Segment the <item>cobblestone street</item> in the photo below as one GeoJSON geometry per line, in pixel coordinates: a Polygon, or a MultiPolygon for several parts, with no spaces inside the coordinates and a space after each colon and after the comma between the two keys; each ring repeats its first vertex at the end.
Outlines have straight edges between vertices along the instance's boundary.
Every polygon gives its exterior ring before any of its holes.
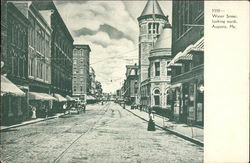
{"type": "Polygon", "coordinates": [[[8,130],[1,133],[1,161],[6,162],[73,162],[141,162],[193,162],[203,162],[203,148],[189,142],[167,132],[157,128],[156,132],[151,132],[147,131],[147,123],[123,109],[117,104],[110,102],[103,105],[98,104],[92,105],[88,105],[86,113],[66,115],[62,117],[8,130]]]}

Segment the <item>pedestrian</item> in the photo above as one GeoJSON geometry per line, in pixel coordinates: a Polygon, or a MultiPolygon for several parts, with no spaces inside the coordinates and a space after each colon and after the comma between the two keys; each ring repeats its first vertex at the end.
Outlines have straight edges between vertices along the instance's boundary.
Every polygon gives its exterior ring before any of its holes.
{"type": "Polygon", "coordinates": [[[66,108],[67,108],[66,102],[63,106],[64,114],[65,116],[66,112],[66,108]]]}
{"type": "Polygon", "coordinates": [[[153,113],[150,111],[149,116],[148,126],[147,130],[150,131],[155,131],[156,130],[155,127],[155,123],[153,119],[154,117],[153,113]]]}
{"type": "Polygon", "coordinates": [[[32,106],[32,117],[30,118],[35,119],[36,119],[36,107],[34,106],[32,106]]]}

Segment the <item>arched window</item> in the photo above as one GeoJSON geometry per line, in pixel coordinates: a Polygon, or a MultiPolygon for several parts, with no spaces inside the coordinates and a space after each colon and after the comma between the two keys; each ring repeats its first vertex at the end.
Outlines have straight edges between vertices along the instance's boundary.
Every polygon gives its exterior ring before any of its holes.
{"type": "Polygon", "coordinates": [[[154,105],[160,105],[160,92],[157,88],[154,92],[154,105]]]}

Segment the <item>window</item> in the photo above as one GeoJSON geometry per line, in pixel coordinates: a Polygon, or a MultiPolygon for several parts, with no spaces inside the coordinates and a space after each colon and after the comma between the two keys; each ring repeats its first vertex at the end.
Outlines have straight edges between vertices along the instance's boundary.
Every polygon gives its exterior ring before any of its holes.
{"type": "Polygon", "coordinates": [[[156,105],[160,105],[160,92],[157,88],[154,92],[154,104],[156,105]]]}
{"type": "Polygon", "coordinates": [[[77,64],[77,60],[73,60],[73,64],[77,64]]]}
{"type": "Polygon", "coordinates": [[[74,91],[76,91],[76,86],[74,86],[74,91]]]}
{"type": "Polygon", "coordinates": [[[82,91],[82,86],[80,86],[80,90],[82,93],[83,89],[82,91]]]}
{"type": "Polygon", "coordinates": [[[171,74],[171,68],[167,67],[167,76],[170,76],[171,74]]]}
{"type": "Polygon", "coordinates": [[[159,34],[159,23],[148,23],[148,33],[151,34],[159,34]]]}
{"type": "Polygon", "coordinates": [[[155,62],[155,76],[160,76],[160,62],[155,62]]]}

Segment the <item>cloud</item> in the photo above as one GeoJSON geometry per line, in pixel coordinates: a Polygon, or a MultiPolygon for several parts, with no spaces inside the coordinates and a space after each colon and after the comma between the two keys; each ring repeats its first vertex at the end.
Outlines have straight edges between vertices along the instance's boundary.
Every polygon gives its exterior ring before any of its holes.
{"type": "MultiPolygon", "coordinates": [[[[74,44],[87,44],[91,47],[90,64],[94,69],[96,73],[96,79],[101,82],[105,92],[112,92],[121,87],[121,83],[125,78],[126,65],[138,62],[138,44],[137,46],[139,30],[137,18],[141,13],[145,5],[146,1],[83,1],[54,1],[63,19],[74,39],[74,44]]],[[[160,5],[163,6],[171,2],[159,1],[160,5]]],[[[164,11],[165,15],[169,13],[164,11]]],[[[162,7],[163,11],[166,7],[162,7]]]]}

